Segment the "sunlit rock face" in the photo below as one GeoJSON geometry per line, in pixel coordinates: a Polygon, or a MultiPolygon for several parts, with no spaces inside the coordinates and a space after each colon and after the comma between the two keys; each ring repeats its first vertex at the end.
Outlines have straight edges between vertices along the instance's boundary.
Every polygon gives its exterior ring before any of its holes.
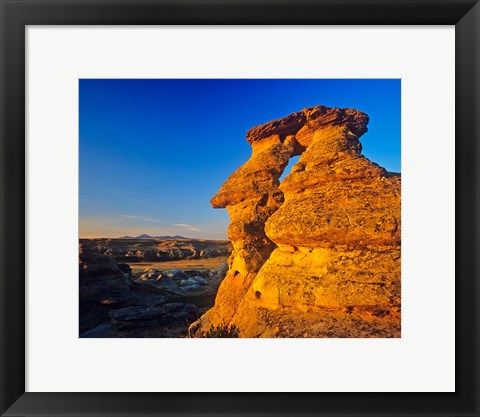
{"type": "Polygon", "coordinates": [[[212,325],[237,325],[241,337],[400,337],[400,245],[401,227],[400,200],[401,180],[399,174],[393,174],[362,156],[359,137],[367,131],[368,115],[357,110],[317,106],[253,128],[246,135],[252,149],[252,157],[228,179],[211,202],[214,208],[227,208],[231,221],[228,233],[234,249],[229,261],[229,271],[219,290],[214,307],[195,324],[193,333],[198,335],[212,325]],[[296,155],[302,155],[281,184],[279,180],[290,158],[296,155]]]}

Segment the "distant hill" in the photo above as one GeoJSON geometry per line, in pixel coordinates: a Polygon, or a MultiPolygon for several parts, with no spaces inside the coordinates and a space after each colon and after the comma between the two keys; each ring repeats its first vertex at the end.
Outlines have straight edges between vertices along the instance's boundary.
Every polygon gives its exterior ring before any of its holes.
{"type": "Polygon", "coordinates": [[[147,239],[151,238],[162,239],[190,239],[179,235],[171,236],[151,236],[147,234],[141,234],[141,235],[135,237],[127,236],[123,236],[118,238],[121,239],[147,239]]]}

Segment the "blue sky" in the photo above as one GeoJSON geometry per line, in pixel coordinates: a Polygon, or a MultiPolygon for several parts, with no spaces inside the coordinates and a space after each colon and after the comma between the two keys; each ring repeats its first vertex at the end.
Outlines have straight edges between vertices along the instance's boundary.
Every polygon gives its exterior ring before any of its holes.
{"type": "Polygon", "coordinates": [[[153,235],[181,235],[189,237],[225,239],[229,219],[226,210],[211,208],[209,201],[232,172],[248,160],[252,150],[245,139],[245,133],[252,127],[308,107],[321,104],[331,107],[352,107],[367,113],[370,117],[369,131],[361,138],[364,155],[391,171],[400,172],[400,106],[401,84],[400,80],[189,80],[133,80],[83,79],[79,82],[80,106],[80,237],[114,237],[147,233],[153,235]]]}

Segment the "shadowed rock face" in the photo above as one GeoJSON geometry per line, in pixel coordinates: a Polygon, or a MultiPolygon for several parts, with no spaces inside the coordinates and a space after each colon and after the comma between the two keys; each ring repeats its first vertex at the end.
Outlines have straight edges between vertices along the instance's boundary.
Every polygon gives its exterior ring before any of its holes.
{"type": "Polygon", "coordinates": [[[211,201],[213,208],[227,208],[231,221],[228,232],[234,248],[229,263],[229,271],[218,292],[214,308],[205,314],[195,326],[197,334],[213,325],[236,324],[242,337],[400,337],[400,175],[390,173],[361,155],[360,136],[367,131],[368,115],[357,110],[316,106],[256,127],[247,132],[247,140],[252,147],[252,156],[244,165],[234,172],[211,201]],[[280,185],[279,180],[290,158],[301,154],[299,161],[280,185]]]}

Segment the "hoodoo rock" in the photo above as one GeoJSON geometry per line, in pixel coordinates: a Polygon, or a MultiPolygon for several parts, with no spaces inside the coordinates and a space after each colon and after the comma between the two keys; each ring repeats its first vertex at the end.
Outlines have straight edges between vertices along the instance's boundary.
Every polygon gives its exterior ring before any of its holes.
{"type": "Polygon", "coordinates": [[[228,234],[234,249],[229,260],[229,270],[219,289],[214,307],[191,326],[191,335],[199,336],[213,326],[235,326],[243,337],[400,337],[400,307],[401,179],[399,174],[391,173],[362,155],[359,139],[367,130],[368,116],[357,110],[315,106],[256,127],[247,132],[247,140],[252,147],[252,157],[228,179],[211,201],[213,208],[227,208],[231,221],[228,234]],[[302,155],[281,184],[279,179],[292,156],[302,155]]]}

